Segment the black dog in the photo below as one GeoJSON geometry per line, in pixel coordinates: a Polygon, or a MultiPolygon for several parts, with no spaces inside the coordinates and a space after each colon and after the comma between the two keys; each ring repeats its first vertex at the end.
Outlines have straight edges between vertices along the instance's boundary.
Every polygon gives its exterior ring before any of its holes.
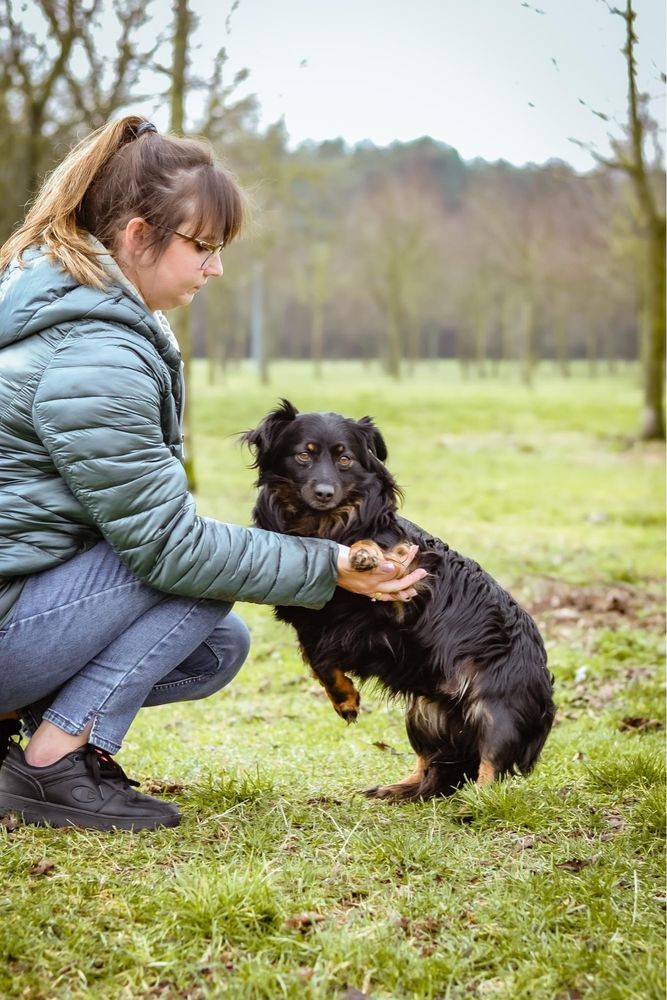
{"type": "Polygon", "coordinates": [[[373,541],[399,558],[408,544],[417,544],[420,550],[410,570],[420,565],[430,574],[415,586],[419,592],[410,603],[376,602],[337,588],[331,601],[321,611],[288,606],[275,609],[278,618],[295,626],[304,658],[324,687],[338,714],[349,722],[357,718],[359,697],[345,670],[362,680],[376,678],[391,694],[406,699],[406,732],[418,758],[414,772],[397,784],[371,789],[366,793],[377,798],[412,800],[450,793],[469,779],[485,785],[497,777],[532,770],[549,733],[555,713],[544,645],[533,619],[478,565],[396,514],[400,491],[383,463],[388,455],[384,440],[369,416],[357,421],[332,413],[300,413],[286,399],[255,429],[242,436],[255,455],[260,491],[253,513],[257,527],[289,534],[328,538],[353,547],[359,569],[374,565],[373,541]]]}

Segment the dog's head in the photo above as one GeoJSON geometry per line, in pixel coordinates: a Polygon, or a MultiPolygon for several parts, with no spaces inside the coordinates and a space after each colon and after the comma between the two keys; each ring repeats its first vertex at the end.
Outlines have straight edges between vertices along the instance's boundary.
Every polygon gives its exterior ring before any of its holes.
{"type": "Polygon", "coordinates": [[[283,490],[290,488],[292,501],[318,512],[332,511],[361,497],[373,481],[380,480],[393,491],[398,491],[383,463],[387,456],[387,449],[381,434],[370,417],[354,420],[335,413],[299,412],[289,400],[283,399],[282,404],[269,413],[256,429],[246,432],[242,438],[254,454],[254,465],[259,471],[257,485],[283,490]]]}

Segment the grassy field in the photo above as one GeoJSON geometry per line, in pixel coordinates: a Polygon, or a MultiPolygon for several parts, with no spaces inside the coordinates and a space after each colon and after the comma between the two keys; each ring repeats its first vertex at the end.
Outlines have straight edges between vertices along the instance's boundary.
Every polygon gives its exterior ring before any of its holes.
{"type": "Polygon", "coordinates": [[[255,425],[281,395],[300,407],[374,416],[387,438],[390,468],[407,493],[403,512],[481,563],[533,611],[543,630],[556,680],[557,724],[533,775],[484,789],[466,788],[449,799],[402,807],[367,801],[358,790],[404,776],[412,765],[399,708],[366,689],[358,726],[345,728],[300,662],[292,631],[274,621],[268,608],[240,606],[255,638],[249,662],[233,686],[208,701],[141,712],[118,759],[129,773],[179,802],[185,820],[178,830],[133,835],[44,830],[7,824],[0,832],[0,996],[30,1000],[170,998],[372,998],[376,1000],[504,998],[511,1000],[644,1000],[664,997],[664,469],[662,448],[634,441],[640,403],[636,371],[590,380],[578,374],[566,382],[545,370],[531,391],[512,378],[464,382],[453,365],[428,365],[400,384],[385,380],[375,368],[331,364],[318,381],[306,365],[275,364],[270,386],[260,386],[250,369],[237,370],[213,387],[198,368],[191,388],[201,513],[248,524],[254,476],[234,434],[255,425]]]}

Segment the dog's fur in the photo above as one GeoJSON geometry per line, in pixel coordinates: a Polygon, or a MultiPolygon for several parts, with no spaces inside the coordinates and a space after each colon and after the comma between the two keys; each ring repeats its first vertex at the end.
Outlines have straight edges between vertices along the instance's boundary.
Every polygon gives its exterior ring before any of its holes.
{"type": "Polygon", "coordinates": [[[371,539],[400,558],[407,544],[417,544],[420,550],[410,570],[419,565],[429,572],[410,603],[376,601],[337,588],[331,601],[320,611],[291,606],[276,608],[278,618],[295,626],[303,655],[340,716],[348,721],[356,720],[360,699],[346,671],[362,681],[375,678],[393,695],[405,698],[407,735],[418,759],[413,773],[397,784],[367,790],[370,796],[406,801],[451,793],[468,779],[484,785],[498,777],[532,770],[549,733],[555,713],[544,645],[533,619],[477,564],[396,514],[400,491],[384,464],[388,452],[380,432],[368,416],[357,421],[332,413],[301,413],[286,399],[257,428],[242,435],[254,454],[260,491],[253,513],[257,527],[295,535],[328,538],[352,547],[359,568],[371,568],[377,561],[371,539]]]}

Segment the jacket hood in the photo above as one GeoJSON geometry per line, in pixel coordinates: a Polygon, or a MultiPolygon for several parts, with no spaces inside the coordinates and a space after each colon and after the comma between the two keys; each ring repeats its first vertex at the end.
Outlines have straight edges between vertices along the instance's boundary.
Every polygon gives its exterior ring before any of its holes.
{"type": "Polygon", "coordinates": [[[83,319],[122,324],[135,330],[155,344],[164,356],[172,354],[174,362],[179,357],[176,345],[166,332],[160,317],[149,310],[129,283],[120,279],[109,268],[110,285],[102,290],[81,284],[58,264],[50,260],[42,248],[33,248],[24,253],[22,267],[14,259],[0,277],[0,349],[52,327],[83,319]]]}

